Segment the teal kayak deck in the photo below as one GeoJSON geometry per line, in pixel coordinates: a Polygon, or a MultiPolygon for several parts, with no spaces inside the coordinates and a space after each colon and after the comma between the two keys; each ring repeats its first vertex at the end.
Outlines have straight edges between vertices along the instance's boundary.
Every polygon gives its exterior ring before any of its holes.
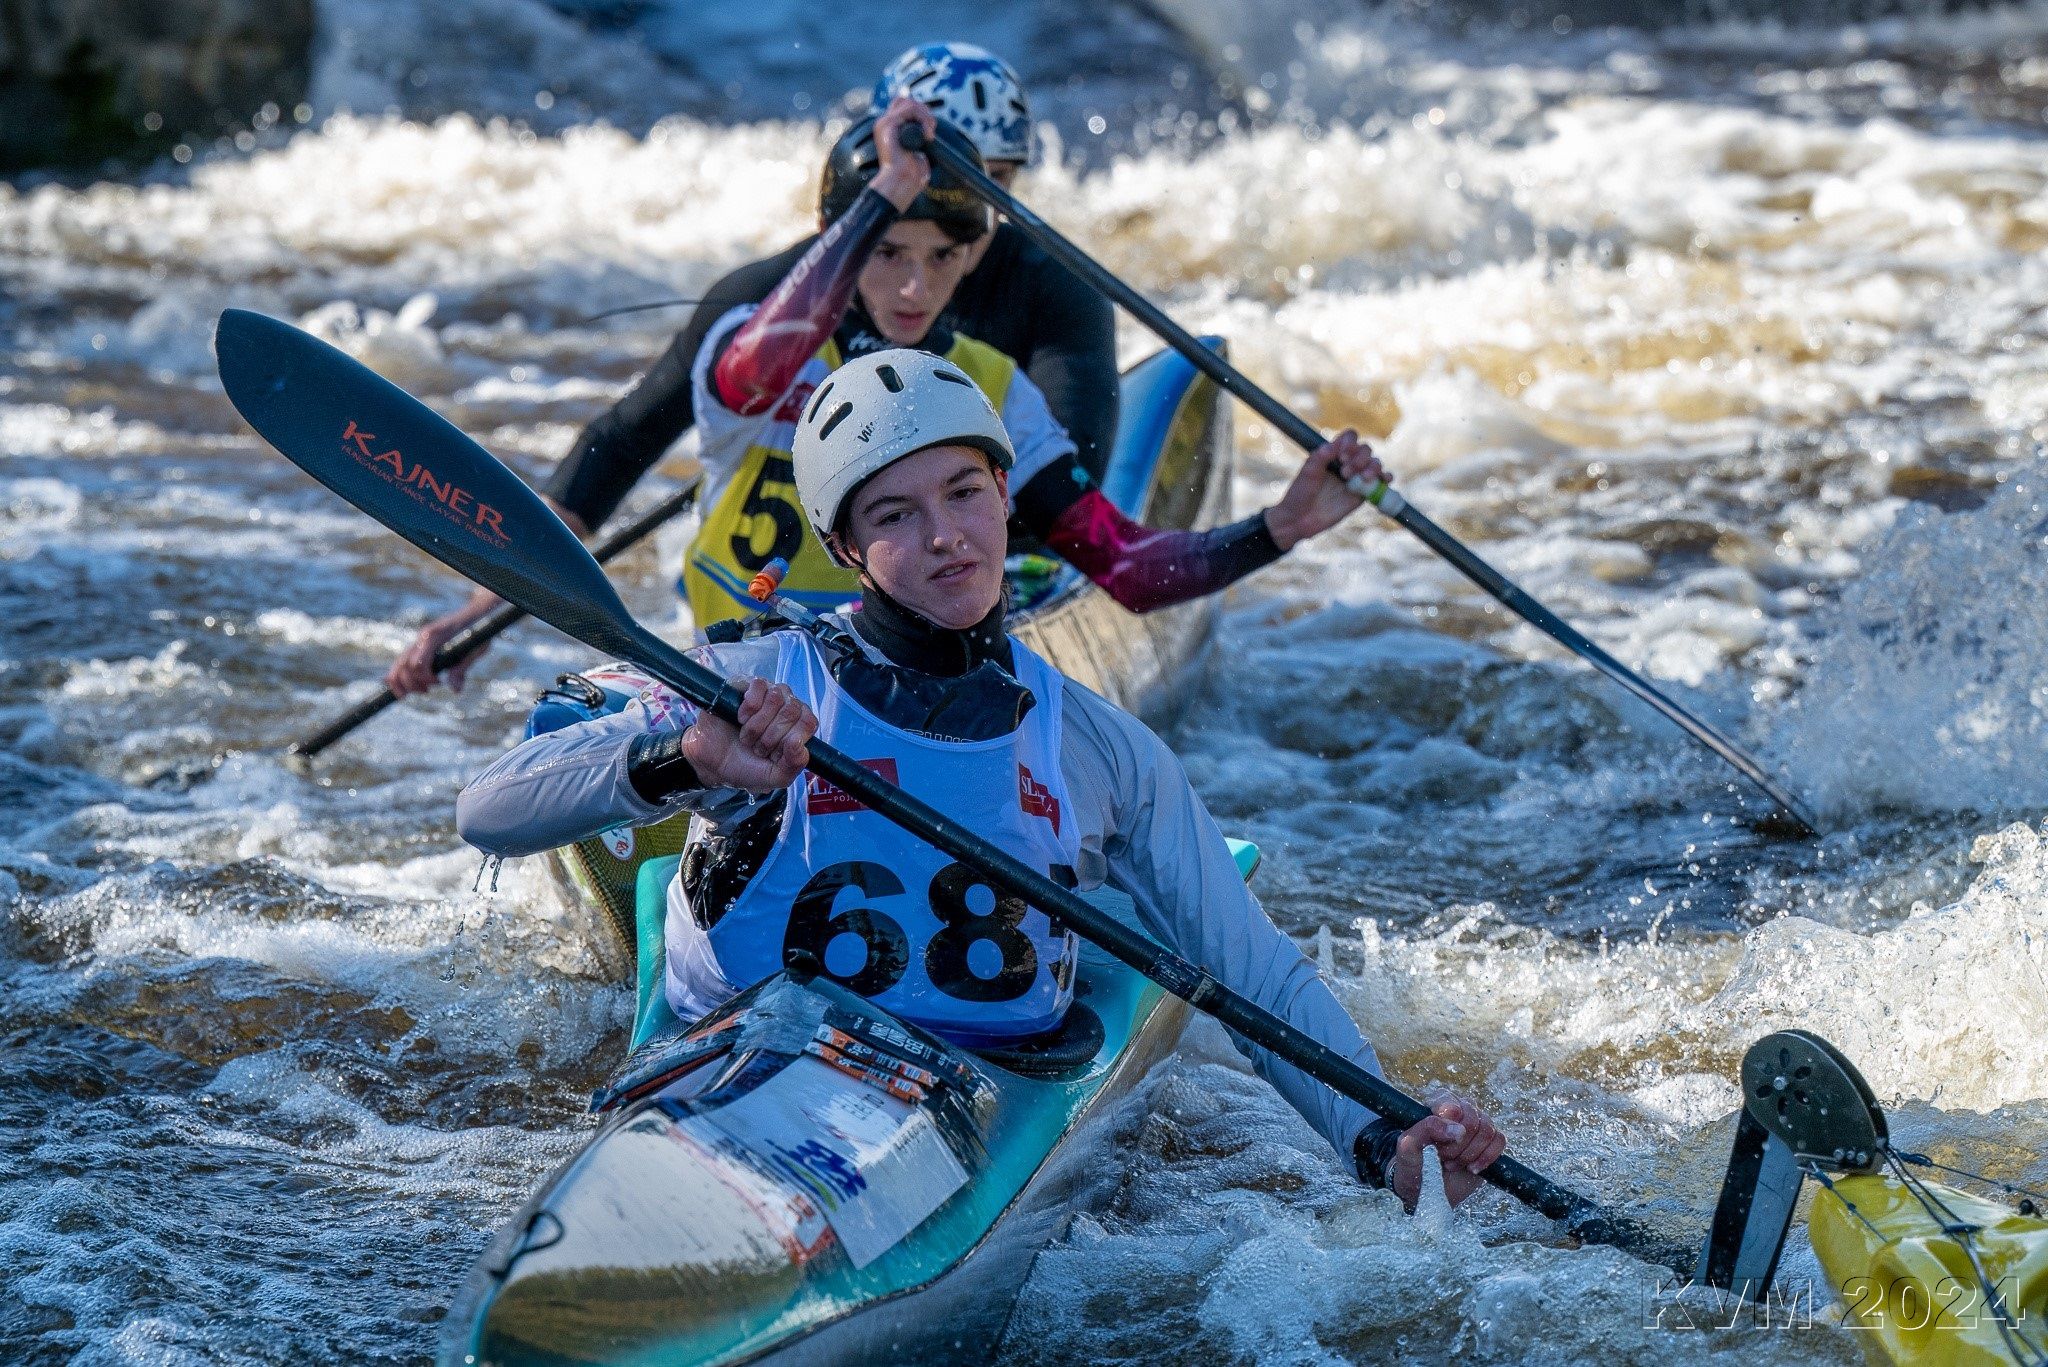
{"type": "MultiPolygon", "coordinates": [[[[1177,1040],[1186,1007],[1134,972],[1085,945],[1076,976],[1076,1003],[1101,1022],[1102,1040],[1077,1065],[1053,1076],[1030,1076],[944,1045],[972,1073],[981,1092],[959,1186],[863,1266],[837,1247],[795,1258],[771,1237],[749,1237],[760,1203],[734,1204],[725,1185],[707,1181],[687,1131],[696,1119],[660,1093],[635,1099],[528,1204],[485,1258],[451,1321],[467,1327],[442,1360],[462,1364],[718,1364],[911,1358],[935,1325],[970,1342],[993,1341],[1038,1248],[1062,1229],[1086,1188],[1102,1180],[1095,1145],[1075,1141],[1080,1130],[1099,1124],[1177,1040]]],[[[658,1049],[686,1033],[661,996],[660,923],[675,859],[644,868],[641,879],[642,999],[634,1036],[642,1049],[658,1049]]],[[[873,1011],[827,981],[798,990],[873,1011]]],[[[1257,867],[1256,847],[1232,841],[1241,873],[1257,867]]],[[[1118,893],[1094,894],[1113,911],[1129,914],[1118,893]]]]}

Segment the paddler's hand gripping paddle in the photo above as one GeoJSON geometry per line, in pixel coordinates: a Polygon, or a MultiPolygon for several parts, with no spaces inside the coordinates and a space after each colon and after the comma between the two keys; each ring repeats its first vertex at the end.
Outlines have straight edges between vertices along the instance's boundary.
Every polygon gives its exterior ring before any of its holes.
{"type": "MultiPolygon", "coordinates": [[[[1727,736],[1674,701],[1503,576],[1383,482],[1367,487],[1361,479],[1349,486],[1498,601],[1668,719],[1738,771],[1778,806],[1783,818],[1757,825],[1767,832],[1811,837],[1818,830],[1789,793],[1727,736]]],[[[1325,437],[1135,290],[1038,217],[953,147],[926,139],[922,127],[910,123],[899,134],[905,149],[925,154],[1013,224],[1049,255],[1122,307],[1197,368],[1309,453],[1325,444],[1325,437]]]]}
{"type": "MultiPolygon", "coordinates": [[[[527,485],[483,449],[423,404],[331,346],[280,321],[242,310],[227,310],[217,328],[216,351],[225,392],[254,430],[317,481],[447,565],[600,653],[633,662],[695,704],[735,724],[742,692],[635,621],[588,550],[527,485]]],[[[821,741],[810,743],[807,768],[875,811],[974,869],[985,882],[1043,910],[1179,998],[1351,1099],[1407,1127],[1426,1117],[1428,1108],[1363,1069],[821,741]]],[[[1590,1241],[1612,1244],[1667,1265],[1689,1270],[1692,1258],[1505,1155],[1485,1170],[1485,1178],[1590,1241]]]]}

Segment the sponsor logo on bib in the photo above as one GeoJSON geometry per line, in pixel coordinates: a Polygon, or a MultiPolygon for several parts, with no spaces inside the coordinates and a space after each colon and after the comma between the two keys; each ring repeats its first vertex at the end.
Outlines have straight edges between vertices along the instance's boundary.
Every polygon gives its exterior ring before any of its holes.
{"type": "Polygon", "coordinates": [[[1049,821],[1055,835],[1059,834],[1061,821],[1060,803],[1048,787],[1035,780],[1026,766],[1019,764],[1019,797],[1021,810],[1027,815],[1042,817],[1049,821]]]}
{"type": "Polygon", "coordinates": [[[797,423],[800,419],[804,405],[816,387],[808,382],[802,382],[793,386],[783,401],[773,414],[772,421],[778,423],[797,423]]]}
{"type": "Polygon", "coordinates": [[[624,862],[631,858],[635,849],[635,837],[631,827],[622,827],[601,833],[600,838],[605,847],[615,859],[624,862]]]}
{"type": "MultiPolygon", "coordinates": [[[[815,774],[808,774],[806,810],[810,815],[848,813],[863,810],[864,805],[834,785],[815,774]]],[[[893,784],[898,783],[898,769],[895,759],[887,757],[857,761],[860,765],[893,784]]]]}

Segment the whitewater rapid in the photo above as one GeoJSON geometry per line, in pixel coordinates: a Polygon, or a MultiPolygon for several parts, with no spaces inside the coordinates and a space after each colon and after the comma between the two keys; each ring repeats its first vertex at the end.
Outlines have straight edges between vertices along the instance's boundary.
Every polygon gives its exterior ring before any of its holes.
{"type": "MultiPolygon", "coordinates": [[[[1825,839],[1781,844],[1747,830],[1731,776],[1384,523],[1363,515],[1238,588],[1175,744],[1224,826],[1266,849],[1257,891],[1325,968],[1400,1082],[1464,1088],[1497,1111],[1530,1162],[1695,1238],[1724,1160],[1741,1051],[1772,1027],[1816,1028],[1860,1063],[1913,1146],[2038,1182],[2048,1127],[2047,677],[2048,421],[2048,10],[2023,8],[1837,30],[1451,35],[1396,18],[1303,26],[1267,108],[1168,118],[1099,151],[1079,104],[1022,196],[1314,421],[1372,434],[1411,499],[1589,634],[1753,747],[1824,818],[1825,839]]],[[[0,1014],[0,1355],[25,1362],[416,1361],[468,1261],[523,1194],[589,1132],[582,1100],[618,1055],[632,1006],[535,860],[486,877],[452,834],[453,792],[514,738],[536,684],[588,656],[538,628],[508,637],[462,695],[414,702],[366,727],[310,775],[283,766],[275,747],[344,707],[459,586],[264,450],[221,397],[207,339],[229,305],[291,318],[351,351],[537,477],[665,343],[674,314],[581,321],[604,309],[681,296],[802,232],[830,127],[810,115],[726,124],[679,116],[539,132],[501,119],[336,113],[384,88],[330,47],[320,106],[298,130],[121,183],[0,185],[0,1014]]],[[[1679,1328],[1657,1316],[1657,1273],[1615,1252],[1537,1246],[1546,1224],[1491,1195],[1449,1220],[1410,1220],[1364,1192],[1208,1026],[1193,1030],[1119,1150],[1123,1188],[1039,1263],[1004,1350],[1005,1361],[1775,1361],[1857,1362],[1847,1331],[1679,1328]]],[[[679,527],[618,564],[633,609],[671,627],[679,527]]],[[[1240,511],[1271,500],[1295,459],[1270,431],[1240,419],[1240,511]]],[[[653,111],[670,75],[577,56],[590,101],[624,83],[653,111]]],[[[1786,1275],[1818,1277],[1797,1235],[1786,1275]]],[[[531,93],[485,72],[504,107],[531,93]]],[[[1126,322],[1126,360],[1154,346],[1126,322]]]]}

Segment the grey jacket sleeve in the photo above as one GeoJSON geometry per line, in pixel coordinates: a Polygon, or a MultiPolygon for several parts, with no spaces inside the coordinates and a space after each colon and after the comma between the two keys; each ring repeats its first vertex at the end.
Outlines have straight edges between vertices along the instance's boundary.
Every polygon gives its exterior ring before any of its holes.
{"type": "MultiPolygon", "coordinates": [[[[1063,748],[1070,796],[1082,813],[1101,812],[1101,852],[1108,883],[1133,897],[1141,930],[1237,991],[1377,1075],[1381,1070],[1376,1054],[1303,951],[1271,922],[1238,873],[1221,831],[1191,786],[1177,757],[1143,724],[1071,681],[1065,692],[1063,748]]],[[[1232,1036],[1258,1072],[1349,1162],[1354,1139],[1376,1115],[1238,1036],[1232,1036]]],[[[1095,823],[1084,814],[1084,839],[1095,823]]]]}
{"type": "MultiPolygon", "coordinates": [[[[704,789],[681,794],[664,804],[649,803],[633,789],[625,768],[633,739],[656,729],[684,729],[695,720],[696,709],[663,689],[660,697],[639,699],[618,713],[567,727],[524,741],[471,780],[457,797],[456,827],[463,840],[493,856],[538,854],[619,826],[644,824],[685,810],[717,825],[750,814],[769,798],[735,789],[704,789]]],[[[731,645],[701,648],[690,653],[732,680],[773,674],[778,646],[771,637],[731,645]]]]}

